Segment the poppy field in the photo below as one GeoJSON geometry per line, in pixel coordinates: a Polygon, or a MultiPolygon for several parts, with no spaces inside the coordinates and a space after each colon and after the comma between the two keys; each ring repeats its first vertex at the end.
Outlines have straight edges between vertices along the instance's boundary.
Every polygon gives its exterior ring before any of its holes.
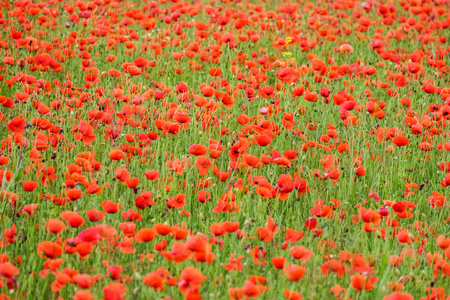
{"type": "Polygon", "coordinates": [[[230,0],[184,1],[180,0],[138,1],[93,0],[59,1],[0,1],[0,299],[289,299],[319,299],[450,300],[450,132],[450,2],[446,0],[414,0],[234,1],[230,0]]]}

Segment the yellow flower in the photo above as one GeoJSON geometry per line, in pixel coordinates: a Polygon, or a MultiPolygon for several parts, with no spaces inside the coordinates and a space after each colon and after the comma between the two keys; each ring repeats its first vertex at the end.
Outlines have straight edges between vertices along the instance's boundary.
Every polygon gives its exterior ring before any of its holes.
{"type": "Polygon", "coordinates": [[[291,43],[292,42],[292,38],[290,37],[286,37],[285,42],[287,44],[291,43]]]}

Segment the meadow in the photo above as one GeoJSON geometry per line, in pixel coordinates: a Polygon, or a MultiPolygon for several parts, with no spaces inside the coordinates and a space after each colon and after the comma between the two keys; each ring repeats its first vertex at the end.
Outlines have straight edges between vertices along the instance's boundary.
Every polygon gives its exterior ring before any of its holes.
{"type": "Polygon", "coordinates": [[[320,1],[186,1],[178,0],[10,1],[0,0],[0,299],[190,299],[325,299],[450,300],[450,211],[447,199],[450,182],[450,43],[450,3],[444,0],[358,1],[352,0],[320,1]]]}

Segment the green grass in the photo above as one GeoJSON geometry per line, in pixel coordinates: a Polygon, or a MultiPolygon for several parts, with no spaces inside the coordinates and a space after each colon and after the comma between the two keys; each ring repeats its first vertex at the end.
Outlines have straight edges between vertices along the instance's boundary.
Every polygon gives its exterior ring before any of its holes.
{"type": "MultiPolygon", "coordinates": [[[[283,299],[283,289],[301,292],[306,299],[333,299],[332,287],[338,284],[347,290],[341,298],[362,299],[379,299],[392,293],[387,282],[404,282],[403,290],[417,299],[427,296],[429,287],[450,291],[448,270],[432,274],[436,264],[428,262],[427,255],[439,252],[448,267],[450,248],[442,249],[437,246],[437,236],[450,236],[448,203],[433,209],[427,201],[434,191],[446,196],[447,188],[440,184],[448,172],[438,169],[439,164],[450,161],[448,151],[438,149],[438,144],[449,143],[448,116],[441,116],[449,102],[444,93],[427,94],[421,87],[430,78],[436,87],[448,88],[447,71],[439,71],[427,62],[440,50],[445,52],[444,63],[448,63],[448,46],[438,38],[449,36],[448,28],[430,30],[432,20],[448,21],[448,13],[439,16],[433,12],[420,18],[396,4],[396,20],[390,25],[383,25],[375,2],[371,12],[365,12],[360,3],[355,3],[355,10],[374,23],[364,32],[357,32],[359,21],[353,16],[353,9],[334,10],[332,3],[320,2],[312,6],[328,10],[329,16],[316,14],[303,3],[296,9],[293,26],[278,27],[277,22],[293,19],[280,10],[285,2],[261,2],[262,13],[249,2],[208,2],[233,20],[221,28],[200,2],[198,15],[190,16],[174,3],[158,2],[157,26],[148,32],[138,23],[123,28],[118,25],[132,9],[142,10],[149,19],[145,3],[127,1],[100,5],[91,18],[72,24],[63,3],[46,4],[61,13],[54,19],[56,28],[50,30],[40,25],[37,17],[43,15],[43,9],[35,17],[24,7],[25,17],[34,28],[27,32],[18,18],[7,15],[15,8],[2,5],[3,16],[0,57],[12,57],[17,60],[47,52],[58,61],[58,51],[74,50],[74,56],[61,63],[62,72],[31,70],[32,65],[1,64],[0,95],[14,99],[15,93],[24,91],[25,86],[16,81],[10,88],[7,82],[24,73],[51,83],[52,93],[32,93],[26,103],[16,101],[14,109],[1,106],[0,154],[11,159],[0,169],[14,172],[11,180],[3,178],[1,190],[17,194],[16,207],[6,200],[0,202],[1,232],[16,226],[17,233],[13,242],[8,244],[4,233],[0,253],[21,270],[8,290],[5,274],[1,293],[15,299],[71,299],[81,288],[70,281],[56,293],[50,289],[57,275],[50,272],[45,279],[40,274],[46,261],[36,252],[39,242],[60,240],[65,248],[67,239],[77,237],[82,230],[97,225],[86,217],[87,209],[101,209],[101,202],[108,199],[123,206],[117,214],[108,214],[100,223],[115,227],[119,243],[124,239],[118,223],[124,222],[121,213],[133,209],[142,214],[142,221],[136,221],[136,230],[153,227],[155,223],[185,224],[191,235],[203,233],[210,240],[215,259],[211,264],[195,262],[193,256],[180,264],[167,260],[154,249],[155,244],[166,238],[168,252],[176,240],[171,236],[159,236],[147,243],[133,243],[134,254],[122,253],[115,243],[108,247],[106,238],[99,241],[84,261],[76,254],[62,253],[59,273],[65,268],[74,269],[83,274],[101,275],[99,281],[88,290],[96,298],[106,298],[102,289],[114,280],[107,276],[103,261],[122,267],[121,279],[126,299],[187,298],[176,285],[157,292],[144,284],[143,277],[161,267],[177,278],[186,267],[194,266],[207,278],[198,290],[203,299],[228,299],[229,288],[241,288],[252,275],[264,276],[269,290],[261,293],[262,299],[283,299]],[[229,152],[245,128],[235,120],[240,113],[255,117],[254,126],[267,119],[281,128],[269,145],[263,148],[252,141],[256,131],[244,135],[250,145],[245,153],[261,157],[273,150],[282,152],[291,149],[300,151],[290,168],[271,163],[259,168],[247,166],[231,169],[229,152]],[[101,166],[98,171],[81,171],[88,181],[95,181],[103,190],[101,194],[87,195],[81,182],[76,186],[84,192],[81,198],[60,207],[39,197],[45,193],[63,197],[69,164],[77,164],[77,153],[93,152],[101,166]],[[347,273],[341,278],[331,272],[326,277],[319,269],[330,255],[335,260],[343,249],[355,255],[362,254],[373,270],[366,273],[378,279],[371,291],[356,291],[350,277],[363,272],[353,271],[350,263],[344,263],[347,273]],[[376,232],[365,232],[362,219],[356,225],[352,220],[360,206],[377,211],[383,206],[383,200],[408,201],[416,205],[409,219],[398,218],[391,207],[388,217],[398,220],[398,228],[388,227],[384,216],[377,228],[385,230],[385,239],[378,238],[376,232]],[[274,189],[281,174],[295,175],[299,168],[311,191],[298,197],[295,189],[285,202],[273,197],[266,199],[257,194],[248,176],[264,176],[274,189]],[[226,92],[220,80],[225,78],[231,91],[244,82],[255,90],[255,101],[248,101],[244,90],[235,89],[233,108],[228,109],[221,103],[216,111],[194,105],[194,95],[201,95],[200,84],[216,85],[217,91],[226,92]],[[231,174],[224,182],[218,180],[211,167],[207,175],[201,177],[194,165],[196,157],[187,150],[192,143],[208,147],[210,139],[219,140],[224,147],[221,156],[212,160],[216,167],[231,174]],[[168,91],[162,100],[151,97],[139,104],[148,115],[146,128],[127,126],[115,116],[125,104],[134,105],[132,100],[150,89],[161,90],[154,82],[162,82],[168,91]],[[96,138],[90,146],[76,140],[72,128],[82,120],[89,121],[88,111],[99,109],[105,98],[110,98],[113,111],[110,125],[91,119],[96,138]],[[33,118],[44,118],[63,130],[59,133],[51,133],[30,124],[23,135],[28,141],[24,148],[17,144],[7,122],[19,114],[29,124],[33,118]],[[171,104],[188,111],[191,123],[174,135],[164,135],[156,126],[155,119],[165,119],[171,104]],[[45,223],[52,218],[60,219],[63,211],[75,211],[85,218],[85,224],[79,228],[68,227],[59,236],[49,234],[45,223]],[[342,204],[325,217],[317,217],[317,227],[324,232],[318,237],[304,227],[318,198],[330,206],[332,197],[342,204]],[[236,220],[247,236],[239,240],[235,232],[216,237],[223,241],[223,248],[211,242],[210,224],[236,220]],[[271,259],[277,256],[287,257],[286,264],[304,265],[308,270],[299,282],[286,282],[286,275],[271,264],[271,259]],[[92,45],[81,46],[79,37],[65,50],[63,44],[74,30],[87,39],[103,18],[110,22],[107,34],[92,45]],[[333,95],[346,91],[361,107],[351,111],[358,123],[345,125],[339,106],[333,102],[333,95]],[[275,75],[275,61],[296,58],[292,66],[301,73],[296,83],[282,83],[275,75]],[[413,18],[430,31],[431,42],[426,44],[420,41],[425,33],[414,27],[401,39],[392,38],[389,32],[401,29],[400,17],[413,18]],[[80,51],[88,51],[102,81],[90,88],[85,88],[80,51]],[[379,143],[371,132],[378,127],[385,129],[398,128],[410,141],[406,147],[397,147],[390,139],[379,143]],[[399,63],[383,60],[377,52],[369,48],[375,34],[380,31],[387,49],[404,56],[399,63]],[[32,51],[15,45],[10,35],[12,28],[54,47],[46,51],[43,44],[32,51]],[[254,30],[261,36],[258,42],[240,41],[231,49],[212,34],[231,32],[236,38],[249,30],[254,30]],[[41,163],[33,162],[29,157],[39,131],[50,139],[63,138],[55,147],[40,151],[41,163]],[[324,177],[322,161],[328,154],[338,158],[341,175],[337,181],[313,176],[315,169],[324,177]],[[147,150],[145,156],[134,155],[130,160],[113,161],[108,157],[112,149],[120,149],[127,144],[147,150]],[[136,77],[129,77],[121,66],[141,57],[157,63],[136,77]],[[219,200],[228,191],[235,193],[239,211],[235,213],[212,213],[219,200]],[[408,70],[409,55],[416,50],[423,52],[422,71],[416,80],[408,70]],[[413,135],[404,118],[414,114],[421,123],[425,115],[431,118],[430,127],[424,126],[421,135],[413,135]],[[385,102],[383,119],[370,115],[365,105],[371,100],[363,94],[369,89],[375,101],[385,102]],[[266,226],[269,216],[280,228],[271,241],[261,241],[257,234],[258,228],[266,226]],[[115,178],[117,167],[127,168],[131,177],[139,177],[139,185],[135,191],[115,178]],[[129,38],[134,31],[139,37],[132,41],[136,46],[130,56],[125,42],[108,47],[108,39],[118,34],[129,38]],[[315,253],[307,262],[297,261],[288,253],[292,245],[301,245],[315,253]],[[180,214],[180,209],[169,209],[165,202],[180,192],[187,195],[183,209],[190,213],[189,217],[180,214]],[[147,145],[126,141],[126,134],[146,134],[157,131],[159,137],[147,145]],[[133,201],[145,190],[153,193],[154,205],[139,211],[133,201]],[[312,102],[291,95],[293,88],[302,85],[309,91],[318,93],[318,102],[312,102]],[[201,49],[193,57],[175,61],[171,53],[188,51],[187,46],[197,40],[201,49]],[[62,100],[62,107],[44,116],[38,113],[32,101],[41,102],[49,107],[54,100],[62,100]],[[327,70],[321,83],[314,81],[319,73],[311,68],[311,54],[325,62],[327,70]],[[172,173],[166,163],[169,154],[187,163],[182,175],[172,173]],[[224,267],[232,254],[244,255],[242,271],[226,271],[224,267]],[[357,70],[327,82],[329,69],[345,65],[353,66],[357,70]],[[304,231],[305,237],[283,249],[287,228],[304,231]],[[54,166],[56,179],[43,186],[36,170],[54,166]],[[258,87],[282,85],[273,99],[258,96],[258,87]],[[251,250],[256,247],[264,248],[266,264],[260,267],[252,261],[251,250]],[[409,244],[400,244],[395,235],[402,227],[418,239],[409,244]],[[175,88],[182,80],[189,88],[190,101],[180,102],[175,88]],[[389,255],[399,256],[410,248],[415,258],[405,255],[402,263],[395,267],[389,265],[389,255]],[[197,20],[209,25],[207,39],[195,38],[197,20]],[[77,109],[68,104],[83,91],[92,98],[77,109]],[[282,126],[283,112],[294,113],[294,129],[288,131],[282,126]],[[319,139],[327,133],[327,124],[335,125],[338,138],[325,143],[319,139]],[[389,78],[393,72],[405,75],[409,85],[399,88],[389,78]],[[280,98],[279,111],[276,115],[261,115],[259,109],[270,106],[276,108],[272,101],[280,98]],[[272,42],[292,36],[295,41],[284,49],[274,47],[272,42]],[[245,66],[246,61],[258,61],[266,53],[269,63],[250,69],[245,66]],[[196,200],[199,189],[210,191],[211,201],[202,204],[196,200]],[[405,198],[406,178],[422,187],[405,198]],[[105,130],[112,125],[121,132],[116,139],[104,139],[105,130]],[[121,84],[128,103],[113,98],[112,91],[121,84]],[[40,182],[33,192],[24,192],[21,182],[28,180],[40,182]],[[331,153],[317,147],[301,151],[308,140],[330,147],[331,153]],[[222,52],[216,65],[210,58],[212,46],[217,45],[222,52]],[[157,57],[152,49],[143,50],[153,42],[166,45],[157,57]],[[299,35],[318,45],[303,52],[299,35]],[[148,181],[143,173],[149,170],[160,171],[160,179],[148,181]],[[344,54],[333,49],[348,42],[355,52],[344,54]],[[389,96],[386,89],[377,86],[377,80],[398,91],[398,97],[389,96]],[[167,25],[163,19],[176,11],[182,13],[176,22],[167,25]],[[360,159],[366,176],[355,176],[355,159],[360,159]],[[122,72],[122,78],[102,77],[112,67],[122,72]],[[379,72],[371,76],[362,75],[362,66],[374,66],[379,72]],[[233,27],[238,18],[248,18],[249,22],[242,30],[233,27]],[[325,86],[331,90],[328,105],[318,91],[325,86]],[[429,141],[434,149],[426,153],[417,146],[422,141],[429,141]],[[210,67],[222,68],[221,79],[208,75],[210,67]],[[72,78],[73,95],[64,94],[63,86],[68,84],[69,74],[72,78]],[[30,216],[22,209],[30,204],[37,204],[37,211],[30,216]],[[214,185],[203,189],[195,185],[207,177],[214,185]],[[410,109],[400,105],[402,96],[413,100],[410,109]],[[440,111],[433,113],[427,110],[430,103],[441,104],[440,111]],[[350,151],[339,153],[336,147],[346,141],[350,151]],[[216,121],[204,128],[202,113],[216,121]],[[241,178],[248,191],[231,187],[241,178]],[[202,70],[191,72],[189,61],[202,65],[202,70]],[[380,203],[367,196],[372,189],[380,198],[380,203]],[[325,37],[319,37],[319,30],[324,28],[333,33],[325,37]],[[152,260],[140,260],[140,254],[153,253],[152,260]],[[129,91],[135,84],[142,90],[136,96],[129,91]],[[110,53],[118,57],[113,63],[106,60],[110,53]],[[176,34],[173,26],[183,26],[181,35],[176,34]],[[242,70],[234,74],[230,68],[232,64],[242,70]],[[261,29],[261,23],[273,24],[266,30],[261,29]],[[324,247],[324,241],[334,242],[332,247],[324,247]],[[352,28],[350,36],[343,33],[345,28],[352,28]],[[245,74],[245,80],[238,80],[237,73],[245,74]],[[98,95],[97,88],[104,88],[104,95],[98,95]],[[245,55],[245,62],[238,59],[241,52],[245,55]],[[263,12],[275,17],[266,20],[263,12]],[[226,126],[230,134],[220,134],[226,126]],[[184,74],[177,74],[174,68],[180,68],[184,74]],[[316,131],[308,128],[316,122],[316,131]],[[414,228],[420,221],[422,230],[414,228]],[[314,27],[307,24],[315,18],[314,27]],[[304,139],[294,132],[303,132],[304,139]]],[[[449,9],[444,5],[430,4],[435,9],[449,9]]],[[[144,121],[138,115],[132,115],[131,120],[144,121]]],[[[74,14],[82,15],[77,7],[74,14]]]]}

